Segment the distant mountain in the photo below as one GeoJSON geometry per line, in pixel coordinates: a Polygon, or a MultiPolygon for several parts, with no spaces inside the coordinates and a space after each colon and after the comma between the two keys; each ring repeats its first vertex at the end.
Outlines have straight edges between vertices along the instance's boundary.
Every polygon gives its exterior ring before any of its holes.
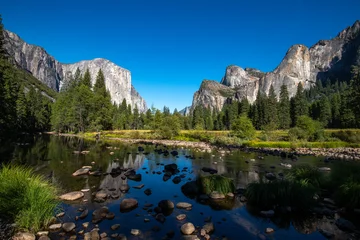
{"type": "Polygon", "coordinates": [[[180,114],[184,116],[188,116],[190,114],[191,106],[187,106],[189,107],[186,107],[178,112],[180,113],[180,114]]]}
{"type": "Polygon", "coordinates": [[[251,104],[255,101],[258,91],[268,94],[271,85],[273,85],[276,94],[279,95],[281,86],[285,84],[288,87],[289,95],[294,96],[299,82],[305,88],[309,88],[318,81],[332,80],[347,81],[351,78],[350,69],[352,65],[356,65],[360,66],[360,21],[356,21],[352,26],[347,28],[342,31],[334,38],[330,40],[321,40],[310,48],[303,45],[294,45],[290,47],[282,61],[276,69],[271,72],[265,73],[253,68],[243,68],[233,65],[227,67],[221,82],[205,80],[202,83],[199,90],[194,93],[192,108],[199,105],[219,110],[222,108],[227,98],[240,100],[246,97],[251,104]]]}
{"type": "Polygon", "coordinates": [[[55,91],[59,92],[64,84],[70,80],[78,67],[83,74],[88,67],[92,77],[92,82],[94,85],[97,72],[101,68],[104,74],[106,87],[109,91],[113,102],[120,104],[124,99],[134,108],[136,105],[140,112],[144,112],[148,109],[145,101],[135,89],[131,83],[131,74],[129,70],[122,68],[108,60],[99,58],[92,60],[82,61],[72,64],[63,64],[50,55],[41,47],[29,44],[24,41],[17,35],[9,31],[4,31],[5,41],[5,48],[11,57],[15,58],[15,64],[19,67],[29,72],[43,83],[55,91]]]}

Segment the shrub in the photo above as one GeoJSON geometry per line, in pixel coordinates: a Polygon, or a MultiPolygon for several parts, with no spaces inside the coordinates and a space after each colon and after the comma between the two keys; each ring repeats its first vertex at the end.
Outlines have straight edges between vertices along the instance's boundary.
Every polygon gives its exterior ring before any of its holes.
{"type": "Polygon", "coordinates": [[[297,120],[296,125],[294,128],[290,129],[288,134],[291,141],[298,140],[304,140],[311,141],[322,140],[324,135],[324,132],[321,123],[317,121],[311,119],[310,117],[303,115],[304,116],[300,116],[297,120]]]}
{"type": "Polygon", "coordinates": [[[58,206],[58,201],[56,200],[57,192],[56,188],[48,183],[43,177],[36,175],[29,169],[17,166],[3,166],[0,172],[0,215],[5,216],[16,223],[17,227],[35,232],[47,226],[50,222],[58,206]]]}
{"type": "Polygon", "coordinates": [[[233,125],[232,126],[232,134],[242,139],[250,140],[255,136],[256,132],[256,131],[251,121],[248,117],[244,116],[242,116],[235,120],[235,121],[233,125]]]}
{"type": "Polygon", "coordinates": [[[317,191],[313,186],[305,181],[298,181],[294,182],[289,180],[277,180],[269,182],[254,182],[249,184],[246,190],[245,195],[247,197],[249,204],[252,204],[263,209],[267,209],[272,208],[275,206],[284,206],[282,207],[290,206],[294,208],[301,209],[307,209],[315,203],[314,196],[317,191]]]}
{"type": "Polygon", "coordinates": [[[354,181],[354,179],[350,178],[346,181],[346,182],[342,184],[336,193],[335,198],[336,201],[342,206],[349,208],[359,208],[360,206],[360,182],[358,181],[354,181]]]}
{"type": "Polygon", "coordinates": [[[234,182],[232,179],[219,175],[211,175],[207,176],[201,176],[198,178],[198,182],[203,193],[208,194],[209,194],[214,191],[220,192],[221,193],[226,194],[230,192],[234,192],[235,191],[235,187],[234,182]]]}
{"type": "Polygon", "coordinates": [[[352,130],[340,130],[342,131],[337,131],[332,133],[331,136],[340,139],[342,141],[353,143],[359,143],[360,141],[360,131],[352,130]]]}
{"type": "Polygon", "coordinates": [[[299,166],[294,166],[288,173],[286,176],[289,180],[298,182],[302,181],[306,181],[307,183],[312,185],[316,188],[320,188],[323,182],[323,173],[320,172],[317,168],[309,166],[310,165],[297,165],[299,166]]]}
{"type": "Polygon", "coordinates": [[[180,133],[180,124],[175,116],[167,116],[162,119],[161,125],[157,131],[156,129],[156,132],[159,136],[160,138],[165,139],[170,139],[179,135],[180,133]]]}

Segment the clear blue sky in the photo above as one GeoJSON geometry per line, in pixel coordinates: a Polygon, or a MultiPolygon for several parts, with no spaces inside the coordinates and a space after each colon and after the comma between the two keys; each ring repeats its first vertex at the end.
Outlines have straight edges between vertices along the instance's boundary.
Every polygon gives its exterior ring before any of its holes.
{"type": "Polygon", "coordinates": [[[221,80],[227,66],[233,63],[242,67],[253,67],[265,71],[271,71],[278,65],[289,47],[294,44],[314,45],[318,40],[332,38],[341,30],[360,19],[360,0],[267,0],[261,1],[221,0],[217,1],[205,0],[95,0],[60,0],[2,0],[0,4],[0,9],[5,27],[18,34],[26,41],[43,47],[60,62],[69,63],[101,57],[108,59],[131,71],[133,84],[149,105],[161,108],[165,105],[173,109],[191,105],[193,94],[199,87],[203,79],[221,80]]]}

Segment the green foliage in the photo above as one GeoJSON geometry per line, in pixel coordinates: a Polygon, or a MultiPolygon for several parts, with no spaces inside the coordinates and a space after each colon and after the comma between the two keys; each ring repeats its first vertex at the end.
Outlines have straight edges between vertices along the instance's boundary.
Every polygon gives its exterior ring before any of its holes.
{"type": "Polygon", "coordinates": [[[310,184],[316,188],[320,188],[320,187],[324,182],[323,174],[316,168],[308,165],[297,165],[292,168],[287,174],[286,178],[292,181],[305,181],[309,184],[310,184]]]}
{"type": "Polygon", "coordinates": [[[249,184],[246,189],[245,196],[247,197],[248,203],[254,205],[263,209],[267,209],[272,208],[275,206],[281,206],[285,207],[289,206],[296,209],[301,210],[306,210],[315,203],[314,196],[318,190],[304,180],[299,181],[279,180],[274,181],[266,182],[254,182],[249,184]]]}
{"type": "Polygon", "coordinates": [[[293,141],[295,140],[299,140],[314,141],[319,140],[323,138],[323,129],[321,124],[307,116],[303,115],[304,116],[298,116],[297,118],[296,127],[293,128],[289,130],[289,139],[293,141]]]}
{"type": "Polygon", "coordinates": [[[216,175],[200,176],[198,179],[198,183],[202,192],[205,194],[209,194],[214,191],[216,191],[222,193],[226,195],[227,193],[231,192],[231,193],[235,191],[235,187],[234,182],[232,179],[219,175],[214,174],[216,175]]]}
{"type": "Polygon", "coordinates": [[[352,208],[350,209],[359,208],[360,206],[360,182],[358,181],[354,181],[353,179],[349,178],[348,180],[341,185],[336,193],[335,198],[338,204],[347,208],[352,208]]]}
{"type": "Polygon", "coordinates": [[[351,143],[359,143],[360,141],[360,131],[358,130],[339,130],[341,131],[336,131],[331,134],[331,136],[339,139],[342,141],[348,142],[351,143]]]}
{"type": "Polygon", "coordinates": [[[23,167],[15,166],[3,166],[0,171],[0,214],[7,217],[15,222],[20,229],[25,229],[36,232],[47,227],[55,212],[58,206],[58,201],[56,200],[57,194],[57,189],[51,185],[42,177],[33,173],[31,170],[23,167]]]}
{"type": "Polygon", "coordinates": [[[180,124],[178,120],[175,116],[174,116],[168,115],[170,116],[165,116],[162,120],[161,125],[157,131],[156,131],[162,139],[171,139],[179,135],[180,131],[180,124]]]}
{"type": "Polygon", "coordinates": [[[286,85],[282,85],[281,88],[280,92],[279,111],[278,109],[279,115],[279,127],[282,129],[287,129],[289,128],[291,123],[290,110],[290,104],[288,90],[286,85]]]}
{"type": "Polygon", "coordinates": [[[256,132],[255,128],[253,126],[251,121],[248,117],[244,116],[240,116],[235,122],[232,129],[232,133],[236,136],[242,139],[246,139],[249,140],[253,138],[255,136],[256,132]]]}

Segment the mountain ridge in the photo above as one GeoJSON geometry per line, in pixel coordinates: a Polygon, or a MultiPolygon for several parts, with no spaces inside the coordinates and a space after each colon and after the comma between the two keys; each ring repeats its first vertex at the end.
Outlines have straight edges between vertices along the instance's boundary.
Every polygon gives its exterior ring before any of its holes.
{"type": "Polygon", "coordinates": [[[268,95],[271,84],[274,87],[275,93],[279,96],[281,86],[286,85],[288,89],[290,98],[295,95],[298,84],[302,84],[305,89],[307,89],[314,85],[316,81],[337,80],[349,81],[351,75],[350,70],[351,65],[360,65],[360,20],[356,20],[354,24],[342,30],[333,38],[329,40],[320,40],[310,47],[300,44],[293,44],[287,51],[282,60],[276,68],[269,72],[263,72],[257,69],[248,67],[244,69],[235,65],[227,65],[224,76],[220,82],[214,82],[210,85],[201,83],[199,90],[194,93],[192,105],[192,110],[197,106],[209,107],[220,111],[227,98],[240,100],[246,97],[251,104],[256,100],[258,91],[268,95]],[[228,92],[234,91],[232,96],[222,96],[217,89],[222,88],[228,92]],[[222,85],[221,87],[216,85],[222,85]]]}
{"type": "Polygon", "coordinates": [[[140,112],[144,112],[148,109],[145,101],[135,89],[131,82],[131,71],[121,67],[107,59],[103,58],[97,58],[90,60],[84,60],[74,63],[62,63],[57,60],[44,49],[43,47],[27,43],[15,33],[6,30],[4,31],[5,41],[5,48],[9,55],[13,57],[17,65],[21,68],[29,72],[35,77],[50,88],[58,92],[60,91],[65,82],[70,81],[75,72],[78,67],[83,75],[88,67],[91,74],[93,84],[94,84],[97,72],[102,69],[105,79],[105,84],[111,95],[112,102],[119,104],[125,99],[127,104],[131,104],[133,110],[136,106],[140,112]]]}

